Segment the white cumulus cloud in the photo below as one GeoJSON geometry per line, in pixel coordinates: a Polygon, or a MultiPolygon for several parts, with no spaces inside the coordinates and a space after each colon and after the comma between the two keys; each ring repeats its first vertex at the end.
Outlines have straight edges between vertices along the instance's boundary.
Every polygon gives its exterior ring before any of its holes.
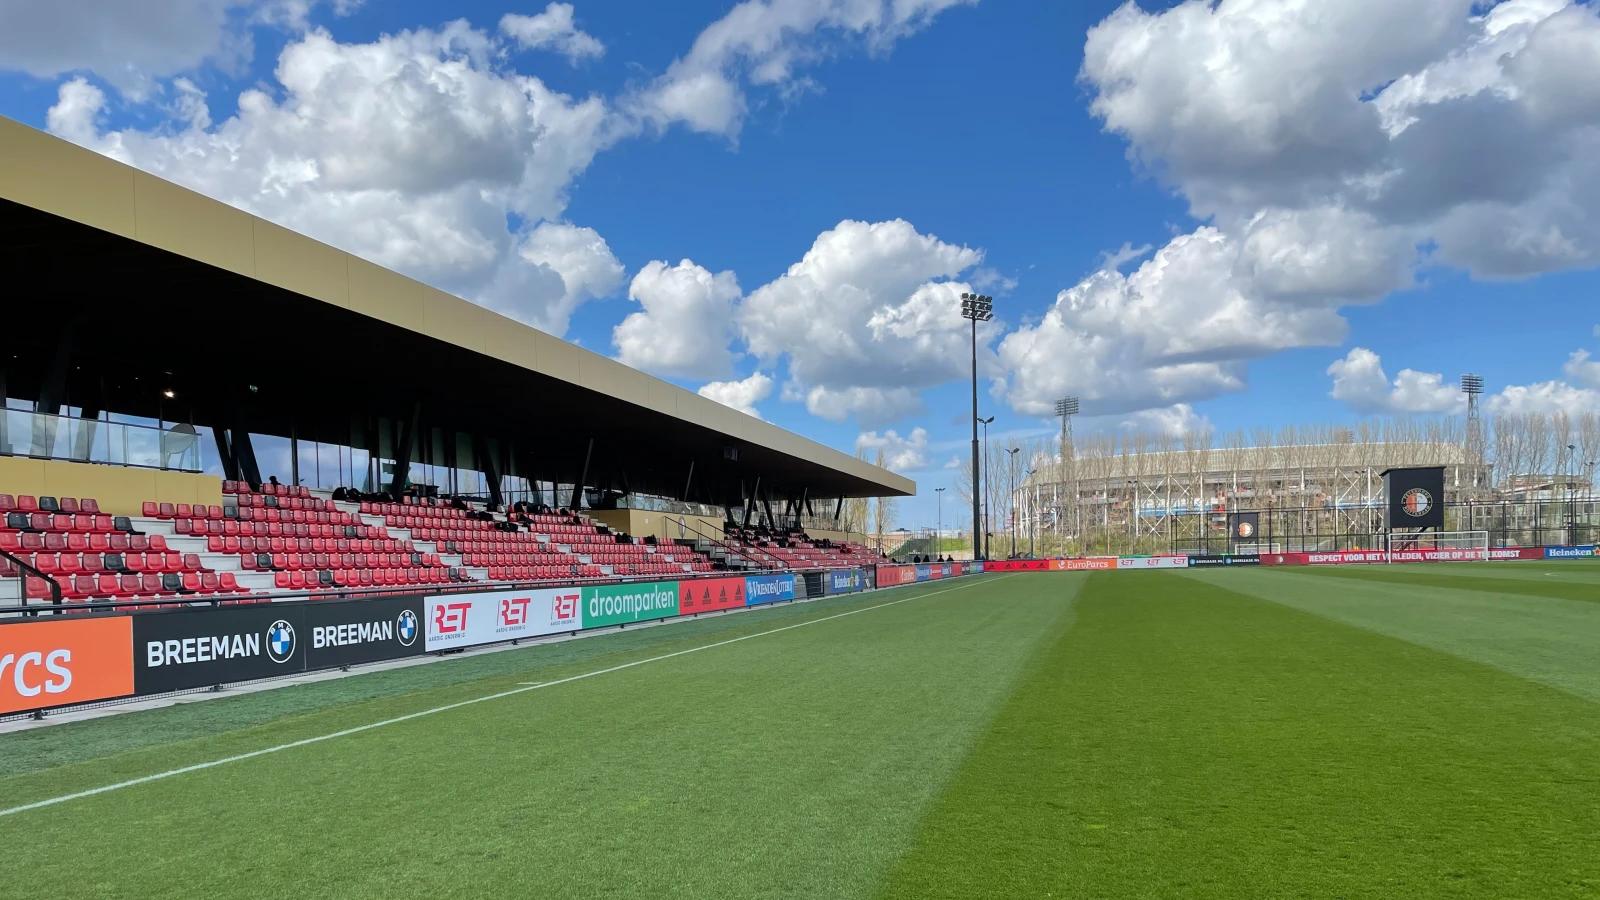
{"type": "MultiPolygon", "coordinates": [[[[922,390],[964,376],[970,369],[970,324],[959,316],[959,294],[972,288],[953,279],[982,262],[982,252],[923,234],[903,220],[873,223],[846,221],[821,234],[807,253],[782,276],[750,293],[737,312],[736,324],[749,352],[771,365],[786,358],[790,380],[784,386],[785,400],[803,399],[812,413],[837,422],[853,416],[865,427],[878,427],[920,410],[922,390]]],[[[990,344],[1000,329],[994,322],[979,328],[980,365],[993,372],[990,344]]]]}
{"type": "Polygon", "coordinates": [[[751,105],[745,86],[769,88],[787,96],[813,88],[802,70],[850,45],[864,45],[869,52],[886,53],[895,42],[929,25],[943,10],[977,0],[743,0],[699,34],[689,53],[675,60],[663,74],[635,96],[630,105],[638,115],[663,127],[679,123],[693,130],[736,137],[751,105]]]}
{"type": "Polygon", "coordinates": [[[540,49],[551,50],[566,56],[574,65],[588,58],[598,58],[604,54],[604,45],[598,39],[576,27],[573,4],[551,2],[542,13],[531,16],[513,13],[504,15],[499,24],[500,31],[514,40],[519,48],[525,50],[540,49]]]}
{"type": "MultiPolygon", "coordinates": [[[[1188,402],[1246,388],[1246,362],[1283,349],[1342,343],[1347,327],[1338,311],[1412,286],[1419,268],[1440,262],[1488,279],[1600,265],[1600,12],[1570,0],[1272,0],[1185,0],[1156,10],[1128,2],[1090,30],[1080,77],[1106,130],[1127,140],[1131,159],[1184,197],[1205,225],[1174,238],[1129,276],[1116,271],[1135,251],[1108,254],[1101,271],[1062,293],[1043,319],[1006,338],[999,353],[1009,375],[1000,390],[1017,412],[1043,415],[1058,395],[1079,395],[1095,415],[1188,402]]],[[[1364,403],[1438,409],[1447,390],[1421,373],[1403,373],[1392,383],[1377,372],[1349,371],[1345,392],[1365,383],[1364,403]]]]}
{"type": "Polygon", "coordinates": [[[1458,385],[1445,383],[1441,373],[1427,373],[1403,368],[1391,384],[1383,369],[1380,356],[1367,348],[1355,347],[1343,358],[1331,364],[1326,372],[1333,378],[1332,397],[1345,403],[1354,411],[1366,414],[1380,413],[1399,414],[1441,413],[1453,414],[1465,410],[1465,398],[1458,385]]]}
{"type": "MultiPolygon", "coordinates": [[[[254,51],[248,25],[260,23],[300,29],[319,0],[75,0],[69,3],[10,0],[0,4],[0,69],[19,71],[42,79],[73,72],[92,71],[131,97],[142,98],[159,87],[157,80],[211,64],[233,72],[249,61],[254,51]]],[[[361,0],[338,0],[330,5],[337,14],[349,13],[361,0]]]]}
{"type": "Polygon", "coordinates": [[[869,459],[876,459],[876,450],[884,453],[884,466],[892,471],[901,472],[916,471],[931,468],[934,464],[929,451],[929,436],[924,428],[913,428],[909,435],[902,437],[897,431],[890,429],[881,433],[870,431],[860,434],[856,441],[856,449],[867,450],[869,459]]]}
{"type": "Polygon", "coordinates": [[[730,271],[714,274],[689,260],[683,260],[675,267],[661,261],[651,261],[634,278],[627,295],[643,308],[627,316],[613,331],[613,341],[622,363],[659,374],[692,378],[725,376],[731,370],[733,359],[729,349],[735,305],[742,295],[735,275],[730,271]]]}
{"type": "Polygon", "coordinates": [[[253,88],[240,93],[236,115],[211,124],[197,90],[186,90],[188,117],[175,128],[104,130],[100,121],[106,102],[100,91],[80,78],[65,83],[47,121],[51,130],[70,140],[384,265],[560,334],[577,303],[621,286],[621,268],[597,234],[561,222],[569,186],[599,152],[627,132],[603,99],[576,99],[551,90],[540,80],[503,67],[501,45],[491,35],[458,21],[436,31],[423,29],[383,36],[368,44],[344,44],[318,29],[286,45],[274,71],[280,90],[253,88]],[[511,216],[523,223],[514,232],[506,225],[511,216]]]}
{"type": "Polygon", "coordinates": [[[773,379],[757,370],[744,380],[712,382],[702,386],[697,390],[700,395],[751,416],[761,418],[757,404],[771,395],[773,387],[773,379]]]}

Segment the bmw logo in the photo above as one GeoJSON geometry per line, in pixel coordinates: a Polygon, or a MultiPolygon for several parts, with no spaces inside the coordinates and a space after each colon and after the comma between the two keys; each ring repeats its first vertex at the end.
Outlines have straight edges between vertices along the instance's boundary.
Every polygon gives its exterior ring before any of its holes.
{"type": "Polygon", "coordinates": [[[1430,492],[1421,488],[1415,488],[1406,492],[1402,497],[1402,504],[1405,514],[1419,518],[1425,516],[1431,509],[1433,505],[1433,499],[1430,492]]]}
{"type": "Polygon", "coordinates": [[[397,636],[401,644],[408,647],[413,644],[418,633],[418,622],[416,614],[410,610],[404,610],[399,616],[397,622],[397,636]]]}
{"type": "Polygon", "coordinates": [[[293,657],[295,650],[295,633],[292,625],[286,621],[279,619],[267,630],[267,652],[272,661],[279,664],[286,663],[293,657]]]}

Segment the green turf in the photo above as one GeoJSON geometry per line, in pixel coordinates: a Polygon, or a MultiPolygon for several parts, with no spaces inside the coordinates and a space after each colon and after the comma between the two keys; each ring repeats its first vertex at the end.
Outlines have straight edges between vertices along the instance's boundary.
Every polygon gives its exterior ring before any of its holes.
{"type": "Polygon", "coordinates": [[[1281,568],[1188,571],[1184,577],[1213,584],[1483,663],[1600,703],[1600,604],[1586,600],[1543,596],[1521,589],[1507,593],[1497,589],[1505,581],[1538,585],[1547,571],[1569,580],[1595,576],[1593,567],[1491,563],[1361,567],[1367,578],[1328,577],[1321,568],[1281,568]]]}
{"type": "Polygon", "coordinates": [[[1583,897],[1600,893],[1600,856],[1594,850],[1600,817],[1600,707],[1497,670],[1302,613],[1176,574],[1097,574],[1079,596],[1074,627],[1056,639],[997,718],[927,821],[882,895],[889,898],[1082,897],[1583,897]]]}
{"type": "MultiPolygon", "coordinates": [[[[1377,565],[1310,567],[1293,570],[1294,574],[1361,582],[1381,582],[1493,593],[1519,594],[1600,603],[1600,582],[1585,577],[1595,574],[1591,563],[1555,564],[1541,562],[1531,565],[1519,564],[1518,571],[1509,574],[1500,568],[1486,569],[1477,564],[1470,568],[1440,571],[1409,565],[1377,565]]],[[[1496,568],[1507,564],[1492,563],[1496,568]]]]}
{"type": "MultiPolygon", "coordinates": [[[[1005,592],[1000,577],[869,595],[826,616],[913,596],[921,599],[255,759],[0,819],[0,864],[6,897],[860,897],[869,894],[929,803],[1008,692],[1033,649],[1069,609],[1074,578],[1005,592]]],[[[683,648],[666,644],[301,714],[258,726],[0,780],[0,807],[321,733],[492,692],[526,680],[548,680],[683,648]]],[[[532,660],[550,648],[501,654],[532,660]]],[[[717,634],[681,642],[689,646],[727,637],[717,634]]]]}
{"type": "MultiPolygon", "coordinates": [[[[540,673],[568,663],[580,664],[603,657],[610,659],[631,650],[650,655],[775,627],[862,605],[864,598],[846,596],[803,603],[770,605],[727,615],[714,615],[657,626],[631,628],[528,649],[447,659],[442,663],[374,673],[168,707],[132,715],[76,722],[0,737],[0,778],[150,747],[161,747],[164,754],[176,742],[229,732],[335,706],[406,695],[513,673],[521,680],[547,680],[540,673]]],[[[893,592],[871,595],[876,602],[895,598],[893,592]]]]}
{"type": "Polygon", "coordinates": [[[1360,577],[1270,569],[993,576],[700,620],[1,737],[0,809],[491,694],[701,647],[708,649],[0,819],[0,898],[155,897],[495,898],[500,897],[866,898],[1161,897],[1600,897],[1600,664],[1600,603],[1539,593],[1545,570],[1580,586],[1598,570],[1494,565],[1387,567],[1360,577]]]}

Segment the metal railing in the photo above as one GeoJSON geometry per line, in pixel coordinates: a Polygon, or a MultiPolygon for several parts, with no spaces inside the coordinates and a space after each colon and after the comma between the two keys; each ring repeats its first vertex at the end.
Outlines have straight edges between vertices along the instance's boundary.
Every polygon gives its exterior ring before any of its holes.
{"type": "Polygon", "coordinates": [[[28,581],[29,577],[39,579],[49,587],[51,594],[50,602],[57,605],[62,604],[62,591],[58,581],[53,577],[41,571],[22,559],[5,551],[0,551],[0,581],[7,577],[14,577],[17,581],[19,603],[24,606],[28,605],[28,581]]]}

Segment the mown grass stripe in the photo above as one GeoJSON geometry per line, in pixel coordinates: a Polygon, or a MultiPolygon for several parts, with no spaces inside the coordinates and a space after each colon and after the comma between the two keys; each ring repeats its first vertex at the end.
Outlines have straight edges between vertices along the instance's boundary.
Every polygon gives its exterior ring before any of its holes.
{"type": "Polygon", "coordinates": [[[1308,567],[1283,570],[1301,576],[1357,582],[1376,582],[1479,592],[1542,597],[1600,603],[1600,585],[1578,581],[1565,581],[1554,578],[1539,580],[1531,578],[1504,578],[1488,577],[1483,570],[1472,578],[1453,574],[1435,574],[1423,569],[1405,566],[1367,566],[1363,567],[1308,567]]]}
{"type": "Polygon", "coordinates": [[[959,590],[960,586],[863,607],[794,624],[617,665],[548,682],[533,684],[386,719],[342,730],[135,778],[20,805],[0,810],[0,818],[153,782],[284,751],[307,746],[462,708],[621,671],[690,654],[776,634],[959,590]]]}
{"type": "Polygon", "coordinates": [[[1147,897],[1592,897],[1600,887],[1600,857],[1591,851],[1600,822],[1600,708],[1497,670],[1173,574],[1097,575],[1079,595],[1074,628],[1061,634],[1009,700],[923,824],[916,842],[881,892],[882,898],[1147,897]]]}

